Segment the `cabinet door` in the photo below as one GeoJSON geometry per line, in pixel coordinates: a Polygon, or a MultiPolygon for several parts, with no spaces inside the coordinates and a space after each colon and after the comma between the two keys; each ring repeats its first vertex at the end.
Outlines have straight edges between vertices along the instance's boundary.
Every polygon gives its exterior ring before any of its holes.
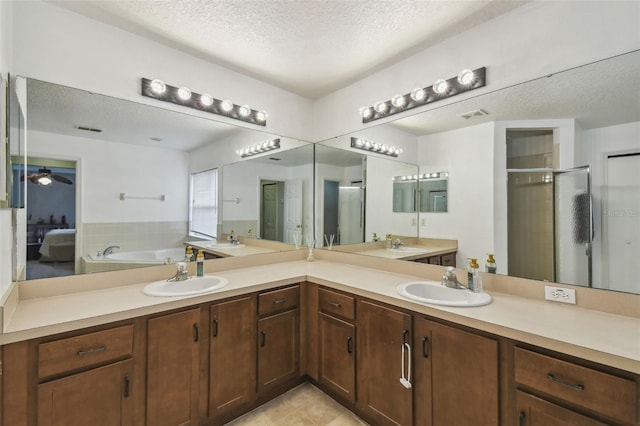
{"type": "Polygon", "coordinates": [[[402,375],[408,375],[411,358],[405,346],[404,355],[404,372],[402,371],[403,357],[403,347],[405,343],[411,343],[411,315],[365,301],[360,301],[358,307],[358,370],[357,374],[358,392],[358,406],[378,425],[400,425],[407,426],[412,424],[412,388],[405,387],[400,380],[402,375]]]}
{"type": "Polygon", "coordinates": [[[495,340],[416,317],[415,323],[416,399],[416,424],[436,426],[454,424],[497,425],[499,421],[498,388],[498,344],[495,340]]]}
{"type": "Polygon", "coordinates": [[[355,403],[355,326],[349,323],[321,313],[319,324],[319,335],[320,353],[319,357],[320,377],[320,382],[324,384],[349,401],[355,403]]]}
{"type": "Polygon", "coordinates": [[[299,367],[299,319],[298,310],[295,309],[261,319],[258,323],[258,392],[298,377],[299,367]]]}
{"type": "Polygon", "coordinates": [[[521,391],[516,391],[516,398],[518,426],[563,426],[570,425],[593,426],[604,426],[605,424],[592,419],[544,400],[521,391]]]}
{"type": "Polygon", "coordinates": [[[221,416],[238,407],[251,401],[255,392],[256,374],[256,363],[255,332],[256,323],[255,314],[256,310],[255,297],[247,297],[210,306],[211,328],[209,369],[210,373],[209,388],[209,417],[221,416]]]}
{"type": "Polygon", "coordinates": [[[197,424],[198,410],[199,331],[200,312],[198,308],[186,311],[150,319],[148,323],[147,386],[147,424],[172,426],[197,424]]]}
{"type": "Polygon", "coordinates": [[[103,425],[132,425],[132,409],[130,399],[130,382],[133,360],[126,360],[63,378],[38,385],[38,395],[37,424],[41,426],[103,425]]]}

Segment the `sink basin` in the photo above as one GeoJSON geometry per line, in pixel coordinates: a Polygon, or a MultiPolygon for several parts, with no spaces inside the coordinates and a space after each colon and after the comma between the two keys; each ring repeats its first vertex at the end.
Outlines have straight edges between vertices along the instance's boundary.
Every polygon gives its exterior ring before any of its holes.
{"type": "Polygon", "coordinates": [[[397,287],[398,293],[406,298],[425,303],[448,306],[463,307],[467,307],[482,306],[491,303],[492,299],[488,293],[483,292],[479,293],[475,293],[468,290],[450,288],[443,286],[440,282],[432,281],[417,281],[403,284],[397,287]]]}
{"type": "Polygon", "coordinates": [[[216,249],[229,249],[240,248],[245,246],[244,244],[240,244],[222,243],[216,243],[218,244],[213,244],[207,245],[207,248],[216,249]]]}
{"type": "Polygon", "coordinates": [[[143,291],[145,295],[156,296],[179,296],[203,294],[217,290],[228,284],[228,279],[217,276],[206,276],[204,277],[193,277],[183,281],[168,281],[164,280],[151,283],[144,287],[143,291]]]}
{"type": "Polygon", "coordinates": [[[419,248],[409,247],[400,246],[400,247],[393,249],[395,248],[388,248],[387,250],[392,252],[411,253],[425,253],[428,251],[427,250],[419,248]]]}

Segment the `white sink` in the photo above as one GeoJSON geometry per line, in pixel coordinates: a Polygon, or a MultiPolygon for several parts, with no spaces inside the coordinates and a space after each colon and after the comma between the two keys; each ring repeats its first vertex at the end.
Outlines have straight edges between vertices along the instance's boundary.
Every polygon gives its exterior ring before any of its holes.
{"type": "Polygon", "coordinates": [[[192,277],[186,280],[180,281],[170,281],[164,280],[151,283],[144,287],[143,291],[145,295],[166,297],[171,296],[181,296],[202,294],[217,290],[228,284],[228,279],[217,276],[206,276],[204,277],[192,277]]]}
{"type": "Polygon", "coordinates": [[[421,248],[407,247],[399,246],[401,247],[395,248],[389,248],[386,250],[393,252],[414,253],[425,253],[429,251],[421,248]]]}
{"type": "Polygon", "coordinates": [[[216,244],[211,244],[206,246],[207,248],[216,249],[225,249],[223,250],[229,249],[240,248],[245,246],[244,244],[240,244],[222,243],[214,243],[216,244]]]}
{"type": "Polygon", "coordinates": [[[456,289],[447,287],[436,281],[418,281],[402,284],[396,288],[398,293],[406,298],[425,303],[448,306],[463,307],[467,307],[482,306],[491,303],[492,299],[490,295],[484,292],[476,293],[463,289],[456,289]]]}

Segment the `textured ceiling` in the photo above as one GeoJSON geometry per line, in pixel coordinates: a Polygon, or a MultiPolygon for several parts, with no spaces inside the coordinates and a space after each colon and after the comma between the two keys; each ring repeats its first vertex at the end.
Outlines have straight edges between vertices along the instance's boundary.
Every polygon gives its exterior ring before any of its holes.
{"type": "Polygon", "coordinates": [[[321,97],[346,86],[417,52],[522,5],[522,0],[422,0],[418,1],[400,0],[377,1],[365,0],[217,0],[51,0],[52,3],[103,22],[146,37],[309,98],[321,97]]]}

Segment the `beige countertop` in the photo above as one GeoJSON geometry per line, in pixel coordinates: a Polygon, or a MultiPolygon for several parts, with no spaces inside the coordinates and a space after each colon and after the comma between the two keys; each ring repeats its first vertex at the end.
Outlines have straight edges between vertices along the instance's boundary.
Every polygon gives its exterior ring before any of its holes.
{"type": "Polygon", "coordinates": [[[313,282],[392,304],[416,312],[579,357],[640,374],[640,319],[491,291],[493,302],[485,307],[459,308],[422,304],[404,298],[395,292],[398,285],[410,281],[425,279],[419,276],[391,272],[327,260],[308,262],[299,259],[216,272],[210,275],[219,275],[228,279],[228,285],[215,293],[186,297],[155,297],[146,295],[141,291],[147,282],[134,283],[91,290],[39,297],[46,290],[29,290],[10,307],[5,303],[4,331],[0,336],[0,344],[4,344],[82,328],[212,301],[282,285],[305,281],[313,282]]]}
{"type": "Polygon", "coordinates": [[[243,244],[238,247],[228,246],[230,247],[215,247],[211,247],[212,241],[190,241],[185,244],[192,246],[195,250],[201,249],[206,252],[214,254],[218,256],[226,257],[235,256],[246,256],[258,254],[271,253],[276,252],[279,250],[270,248],[257,246],[248,244],[243,244]]]}
{"type": "Polygon", "coordinates": [[[445,247],[422,245],[409,245],[405,246],[403,245],[397,250],[393,249],[379,248],[354,252],[354,254],[360,254],[389,259],[395,259],[410,260],[425,257],[435,256],[456,251],[458,247],[445,247]]]}

